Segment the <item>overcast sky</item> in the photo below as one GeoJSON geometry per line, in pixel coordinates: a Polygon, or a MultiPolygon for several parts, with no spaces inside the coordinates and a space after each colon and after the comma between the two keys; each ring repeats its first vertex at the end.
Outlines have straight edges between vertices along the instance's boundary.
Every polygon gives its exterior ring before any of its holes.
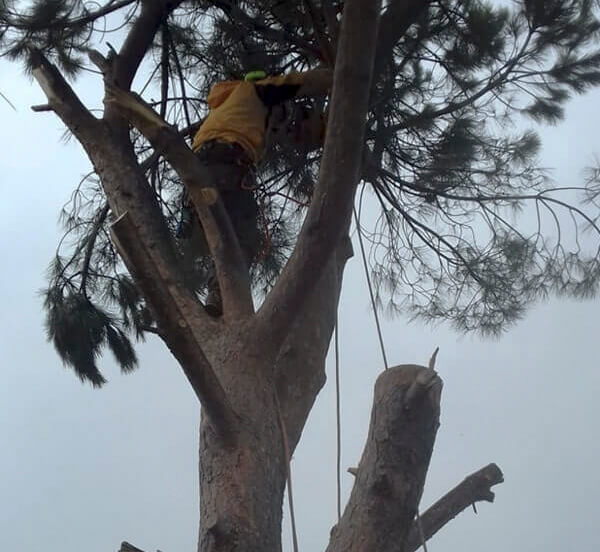
{"type": "MultiPolygon", "coordinates": [[[[139,348],[141,370],[122,377],[108,355],[101,363],[111,382],[100,391],[84,386],[62,363],[45,339],[39,289],[45,285],[44,272],[59,240],[58,212],[89,165],[77,143],[60,141],[63,129],[58,119],[50,113],[33,114],[28,106],[45,102],[41,91],[13,66],[0,65],[0,89],[17,106],[17,112],[0,102],[0,189],[1,273],[0,346],[3,377],[0,392],[0,551],[109,552],[124,539],[147,551],[180,552],[196,549],[198,509],[197,438],[199,408],[185,378],[162,344],[152,339],[139,348]]],[[[425,363],[436,346],[440,346],[437,367],[444,380],[441,425],[423,501],[423,509],[462,480],[464,476],[493,461],[505,472],[505,483],[497,487],[496,503],[480,505],[477,516],[469,509],[430,541],[429,551],[560,552],[573,547],[582,552],[600,550],[597,497],[600,492],[598,427],[600,378],[598,362],[599,302],[553,301],[533,308],[526,319],[497,340],[461,337],[444,326],[428,328],[399,319],[383,319],[390,364],[425,363]]],[[[357,465],[367,429],[374,381],[382,366],[359,258],[353,259],[347,269],[341,309],[343,468],[357,465]]],[[[292,465],[301,551],[323,550],[335,517],[335,436],[333,383],[331,379],[317,401],[292,465]]],[[[560,185],[580,184],[582,168],[600,154],[598,92],[570,103],[565,124],[543,130],[544,162],[560,185]]],[[[345,497],[350,492],[351,475],[344,475],[345,497]]],[[[85,93],[98,92],[98,83],[91,83],[85,93]]]]}

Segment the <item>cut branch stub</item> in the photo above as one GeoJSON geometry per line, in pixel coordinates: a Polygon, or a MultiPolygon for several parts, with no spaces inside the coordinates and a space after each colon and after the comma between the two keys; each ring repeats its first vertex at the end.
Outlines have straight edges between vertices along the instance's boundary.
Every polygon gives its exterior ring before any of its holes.
{"type": "Polygon", "coordinates": [[[401,550],[414,520],[422,492],[439,422],[440,400],[442,381],[432,369],[415,365],[403,365],[391,368],[379,376],[375,388],[375,396],[367,442],[357,471],[355,484],[343,516],[333,532],[328,552],[348,552],[369,550],[381,552],[401,550]]]}

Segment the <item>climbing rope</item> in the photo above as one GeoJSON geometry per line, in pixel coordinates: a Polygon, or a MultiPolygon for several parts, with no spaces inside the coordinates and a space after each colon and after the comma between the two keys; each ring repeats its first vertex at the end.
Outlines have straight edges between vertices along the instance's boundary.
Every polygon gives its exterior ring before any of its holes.
{"type": "Polygon", "coordinates": [[[337,507],[338,523],[341,518],[341,403],[340,380],[340,366],[339,343],[338,318],[338,313],[336,308],[336,317],[334,335],[335,361],[335,378],[336,400],[336,466],[337,488],[337,507]]]}
{"type": "Polygon", "coordinates": [[[279,398],[276,391],[274,394],[276,408],[281,432],[286,464],[286,473],[288,497],[288,501],[292,536],[293,552],[299,552],[299,548],[298,544],[293,496],[291,469],[291,456],[288,435],[280,404],[279,398]]]}
{"type": "MultiPolygon", "coordinates": [[[[356,211],[356,207],[353,207],[354,221],[356,225],[356,232],[358,235],[358,242],[360,245],[360,250],[371,301],[371,305],[375,319],[375,324],[377,328],[377,335],[385,369],[387,370],[389,366],[381,329],[381,325],[373,291],[373,286],[369,272],[369,266],[367,259],[360,221],[360,217],[356,211]]],[[[340,463],[341,447],[339,435],[341,426],[339,410],[338,408],[338,521],[340,516],[340,490],[341,484],[339,467],[340,463]]],[[[419,535],[423,548],[423,552],[427,552],[427,544],[421,521],[421,516],[417,507],[417,525],[419,529],[419,535]]],[[[336,340],[335,344],[336,350],[336,399],[339,405],[339,400],[338,363],[337,318],[336,319],[336,332],[335,336],[336,340]]],[[[429,363],[429,367],[433,368],[438,349],[436,349],[429,363]]]]}
{"type": "Polygon", "coordinates": [[[361,251],[362,260],[368,287],[371,303],[376,325],[379,342],[384,365],[386,371],[389,367],[379,317],[372,284],[369,272],[367,258],[364,245],[360,220],[355,207],[353,207],[353,213],[356,226],[359,243],[361,251]]]}

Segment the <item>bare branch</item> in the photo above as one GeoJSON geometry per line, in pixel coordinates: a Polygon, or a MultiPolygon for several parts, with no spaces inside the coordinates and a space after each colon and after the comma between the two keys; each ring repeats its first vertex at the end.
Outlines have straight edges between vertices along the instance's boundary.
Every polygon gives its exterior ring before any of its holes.
{"type": "Polygon", "coordinates": [[[379,376],[375,386],[375,393],[368,437],[360,463],[357,469],[355,484],[341,520],[332,532],[332,537],[326,552],[348,552],[370,550],[381,552],[402,550],[420,500],[439,422],[441,380],[433,370],[417,365],[403,365],[388,369],[379,376]]]}
{"type": "Polygon", "coordinates": [[[35,111],[53,111],[57,114],[72,133],[81,141],[85,141],[98,130],[100,123],[87,109],[55,66],[38,50],[33,50],[31,54],[32,74],[46,95],[48,102],[45,106],[36,106],[35,111]]]}
{"type": "MultiPolygon", "coordinates": [[[[504,481],[502,472],[498,466],[492,463],[465,478],[462,482],[440,499],[420,516],[424,539],[428,540],[450,521],[465,509],[479,501],[493,502],[494,494],[490,488],[504,481]]],[[[422,543],[419,529],[415,520],[411,529],[403,552],[416,552],[422,543]]]]}
{"type": "Polygon", "coordinates": [[[35,112],[44,112],[53,111],[53,108],[48,104],[37,104],[39,105],[35,105],[31,106],[31,110],[35,112]]]}
{"type": "Polygon", "coordinates": [[[133,25],[115,61],[113,77],[113,82],[122,88],[129,90],[136,72],[162,22],[181,4],[182,0],[142,0],[142,9],[140,15],[133,25]]]}
{"type": "Polygon", "coordinates": [[[278,350],[294,322],[295,317],[306,297],[318,282],[333,252],[349,224],[361,163],[366,115],[369,97],[380,9],[380,2],[368,0],[348,0],[345,5],[337,60],[335,69],[331,109],[322,164],[318,183],[295,249],[275,286],[266,299],[258,314],[257,335],[265,337],[278,350]]]}
{"type": "Polygon", "coordinates": [[[381,17],[380,28],[377,44],[376,62],[375,73],[378,74],[383,68],[386,62],[392,58],[395,46],[424,11],[428,9],[433,0],[395,0],[390,2],[386,10],[381,17]]]}

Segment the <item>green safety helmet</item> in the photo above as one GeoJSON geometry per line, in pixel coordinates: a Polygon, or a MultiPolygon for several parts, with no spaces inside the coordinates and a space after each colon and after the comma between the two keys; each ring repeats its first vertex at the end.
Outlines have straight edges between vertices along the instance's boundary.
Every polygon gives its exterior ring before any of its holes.
{"type": "Polygon", "coordinates": [[[246,73],[244,77],[244,81],[249,82],[260,80],[266,78],[267,75],[266,75],[265,71],[260,70],[257,70],[246,73]]]}

